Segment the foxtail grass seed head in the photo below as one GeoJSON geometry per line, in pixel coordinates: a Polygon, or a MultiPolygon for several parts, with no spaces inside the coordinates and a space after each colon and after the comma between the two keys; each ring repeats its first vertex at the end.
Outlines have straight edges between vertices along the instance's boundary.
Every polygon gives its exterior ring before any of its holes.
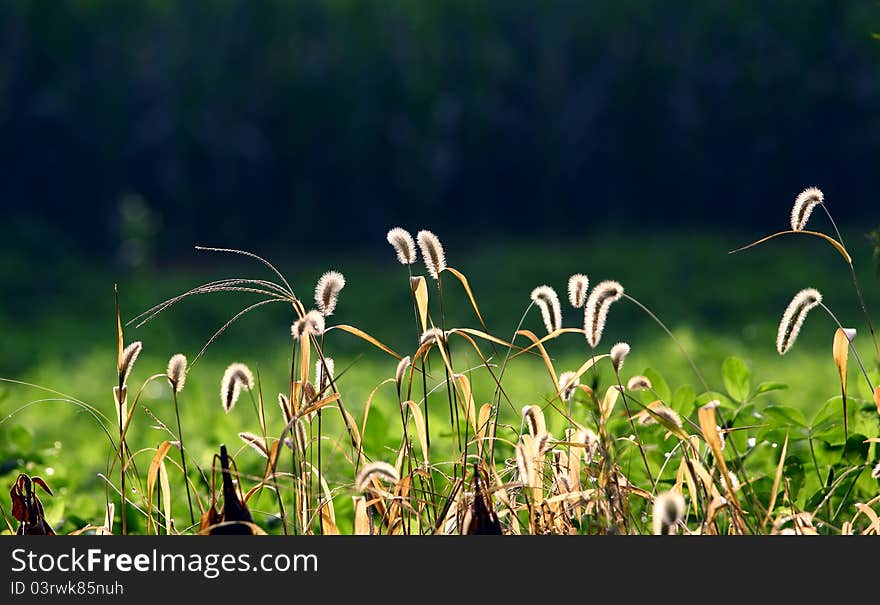
{"type": "Polygon", "coordinates": [[[288,398],[284,393],[279,393],[278,398],[278,403],[281,410],[286,423],[290,422],[292,418],[292,409],[289,402],[288,398]]]}
{"type": "Polygon", "coordinates": [[[394,248],[398,261],[404,265],[409,265],[414,263],[417,258],[415,243],[412,236],[407,230],[397,227],[388,231],[386,239],[390,245],[394,248]]]}
{"type": "Polygon", "coordinates": [[[143,346],[141,341],[135,341],[124,348],[120,365],[119,370],[120,381],[123,386],[127,383],[128,378],[135,363],[141,351],[143,346]]]}
{"type": "Polygon", "coordinates": [[[446,336],[442,329],[435,327],[433,327],[426,330],[420,337],[420,347],[430,342],[433,343],[438,342],[442,344],[445,342],[446,336]]]}
{"type": "Polygon", "coordinates": [[[631,350],[629,345],[623,341],[614,345],[611,349],[609,355],[614,369],[616,373],[619,373],[622,369],[625,359],[631,350]]]}
{"type": "Polygon", "coordinates": [[[878,463],[873,469],[872,468],[871,477],[875,479],[880,479],[880,463],[878,463]]]}
{"type": "Polygon", "coordinates": [[[542,285],[533,289],[530,295],[532,302],[540,309],[545,328],[548,334],[562,328],[562,316],[560,302],[557,294],[554,289],[546,285],[542,285]]]}
{"type": "Polygon", "coordinates": [[[380,478],[388,482],[396,484],[399,480],[399,475],[395,467],[388,463],[381,461],[377,461],[364,466],[357,475],[355,482],[356,490],[363,492],[370,488],[372,479],[376,478],[380,478]]]}
{"type": "Polygon", "coordinates": [[[267,459],[269,458],[269,450],[263,438],[251,432],[241,432],[237,434],[243,442],[263,457],[267,459]]]}
{"type": "Polygon", "coordinates": [[[527,405],[522,408],[522,412],[523,418],[527,425],[529,432],[533,438],[535,438],[547,432],[544,414],[541,408],[536,405],[527,405]]]}
{"type": "Polygon", "coordinates": [[[587,276],[583,274],[573,274],[568,281],[568,298],[571,305],[576,308],[582,308],[585,304],[587,296],[589,284],[589,280],[587,276]]]}
{"type": "MultiPolygon", "coordinates": [[[[679,414],[672,409],[665,405],[659,404],[661,405],[651,406],[650,409],[656,415],[678,428],[683,428],[682,420],[679,414]]],[[[649,425],[656,424],[656,419],[650,413],[644,412],[639,421],[643,425],[649,425]]]]}
{"type": "Polygon", "coordinates": [[[397,366],[395,374],[395,379],[399,389],[403,383],[404,377],[406,372],[411,364],[411,360],[410,356],[404,356],[400,361],[397,366]]]}
{"type": "Polygon", "coordinates": [[[824,196],[822,191],[814,187],[809,187],[800,193],[797,197],[794,203],[791,214],[791,228],[795,231],[800,231],[804,230],[815,207],[824,203],[824,196]]]}
{"type": "Polygon", "coordinates": [[[332,315],[336,307],[340,291],[345,287],[346,281],[343,275],[336,271],[328,271],[321,276],[317,283],[315,291],[315,301],[319,311],[326,317],[332,315]]]}
{"type": "Polygon", "coordinates": [[[329,388],[333,379],[335,368],[335,364],[333,359],[329,357],[325,357],[323,361],[319,359],[316,363],[316,384],[320,393],[329,388]],[[325,374],[325,366],[327,371],[325,374]]]}
{"type": "Polygon", "coordinates": [[[596,348],[601,340],[610,306],[623,296],[624,289],[617,281],[603,281],[592,290],[585,304],[585,329],[587,341],[592,348],[596,348]]]}
{"type": "Polygon", "coordinates": [[[685,502],[683,497],[680,493],[673,491],[668,491],[658,495],[654,500],[653,509],[653,531],[654,535],[675,535],[678,531],[678,525],[683,519],[685,508],[685,502]]]}
{"type": "Polygon", "coordinates": [[[447,268],[446,261],[443,247],[438,237],[430,231],[424,230],[418,232],[417,239],[420,250],[428,272],[435,280],[439,280],[440,273],[447,268]]]}
{"type": "Polygon", "coordinates": [[[250,391],[254,385],[254,378],[252,373],[248,367],[244,364],[235,362],[226,368],[221,383],[221,401],[227,415],[236,404],[242,390],[250,391]]]}
{"type": "Polygon", "coordinates": [[[569,402],[573,398],[576,388],[579,386],[580,382],[576,372],[568,371],[561,374],[558,379],[561,391],[561,397],[564,402],[569,402]]]}
{"type": "Polygon", "coordinates": [[[822,302],[822,295],[818,290],[811,288],[801,290],[795,295],[786,309],[783,315],[779,326],[776,346],[779,354],[783,355],[788,352],[796,340],[807,314],[814,308],[822,302]]]}
{"type": "Polygon", "coordinates": [[[646,376],[640,375],[634,375],[628,381],[626,387],[628,391],[651,390],[653,389],[651,381],[646,376]]]}
{"type": "Polygon", "coordinates": [[[175,392],[179,393],[183,388],[186,380],[187,364],[187,358],[182,354],[175,354],[169,361],[167,369],[167,376],[170,383],[175,392]]]}

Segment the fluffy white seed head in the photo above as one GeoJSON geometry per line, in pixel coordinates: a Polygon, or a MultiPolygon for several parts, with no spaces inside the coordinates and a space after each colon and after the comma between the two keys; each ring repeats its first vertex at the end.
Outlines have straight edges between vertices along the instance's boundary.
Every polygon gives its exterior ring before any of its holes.
{"type": "Polygon", "coordinates": [[[682,495],[675,491],[668,491],[658,495],[654,500],[653,509],[653,531],[654,535],[676,535],[678,524],[682,521],[685,510],[685,501],[682,495]]]}
{"type": "Polygon", "coordinates": [[[315,290],[315,301],[319,311],[326,317],[332,315],[337,305],[339,293],[346,286],[346,281],[343,275],[336,271],[328,271],[323,274],[318,281],[315,290]]]}
{"type": "Polygon", "coordinates": [[[430,342],[433,343],[445,343],[446,336],[442,329],[436,327],[432,327],[423,332],[420,338],[420,346],[430,342]]]}
{"type": "Polygon", "coordinates": [[[573,397],[576,389],[580,383],[576,372],[570,371],[561,373],[558,379],[561,391],[561,396],[563,401],[566,402],[570,401],[573,397]]]}
{"type": "Polygon", "coordinates": [[[544,414],[541,408],[536,405],[527,405],[522,408],[522,414],[525,422],[532,437],[535,438],[547,432],[544,414]]]}
{"type": "Polygon", "coordinates": [[[584,326],[587,340],[590,346],[594,348],[598,346],[605,326],[610,306],[623,296],[624,290],[621,284],[615,281],[603,281],[592,290],[585,304],[585,319],[584,326]]]}
{"type": "Polygon", "coordinates": [[[324,316],[318,310],[311,310],[302,318],[294,322],[291,327],[291,334],[295,341],[312,336],[320,336],[325,331],[325,321],[324,316]]]}
{"type": "Polygon", "coordinates": [[[428,272],[435,280],[439,280],[440,273],[447,268],[444,249],[438,237],[430,231],[426,230],[418,231],[417,239],[420,250],[428,272]]]}
{"type": "Polygon", "coordinates": [[[141,351],[143,346],[141,341],[135,341],[125,347],[122,353],[122,357],[120,362],[119,369],[120,382],[125,386],[132,369],[141,351]]]}
{"type": "Polygon", "coordinates": [[[616,372],[619,373],[623,367],[624,361],[631,349],[627,343],[623,342],[619,342],[612,347],[609,355],[613,366],[616,372]]]}
{"type": "Polygon", "coordinates": [[[359,491],[365,491],[371,488],[373,479],[381,479],[396,484],[400,479],[396,468],[387,462],[377,461],[364,466],[357,475],[355,482],[356,489],[359,491]]]}
{"type": "Polygon", "coordinates": [[[531,292],[530,297],[534,304],[540,309],[545,328],[548,334],[562,328],[562,317],[560,301],[557,294],[554,289],[546,285],[537,287],[531,292]]]}
{"type": "Polygon", "coordinates": [[[783,355],[788,352],[796,340],[807,314],[814,308],[822,302],[822,296],[820,292],[812,287],[802,290],[795,295],[783,314],[778,330],[776,346],[779,354],[783,355]]]}
{"type": "Polygon", "coordinates": [[[795,231],[800,231],[804,229],[814,209],[819,205],[824,203],[824,197],[823,193],[820,189],[813,187],[809,187],[800,193],[797,197],[794,203],[791,214],[791,228],[795,231]]]}
{"type": "Polygon", "coordinates": [[[399,389],[401,387],[404,380],[405,373],[409,368],[411,364],[411,360],[410,356],[404,356],[400,361],[397,366],[395,374],[395,379],[399,389]]]}
{"type": "Polygon", "coordinates": [[[236,362],[228,366],[223,376],[221,383],[221,399],[225,412],[229,413],[236,404],[242,390],[251,390],[254,385],[254,378],[252,372],[245,364],[236,362]]]}
{"type": "Polygon", "coordinates": [[[583,274],[573,274],[568,281],[568,298],[571,305],[576,308],[580,308],[584,306],[587,296],[589,284],[589,280],[587,276],[583,274]]]}
{"type": "Polygon", "coordinates": [[[182,354],[175,354],[169,361],[166,373],[170,384],[175,392],[179,393],[183,388],[185,383],[187,368],[187,358],[182,354]]]}
{"type": "Polygon", "coordinates": [[[413,264],[417,258],[415,243],[410,233],[404,229],[396,227],[388,231],[386,238],[389,244],[394,248],[398,261],[402,264],[406,265],[413,264]]]}
{"type": "Polygon", "coordinates": [[[635,375],[630,378],[627,383],[627,390],[633,391],[644,390],[651,390],[653,387],[651,382],[646,376],[640,375],[635,375]]]}

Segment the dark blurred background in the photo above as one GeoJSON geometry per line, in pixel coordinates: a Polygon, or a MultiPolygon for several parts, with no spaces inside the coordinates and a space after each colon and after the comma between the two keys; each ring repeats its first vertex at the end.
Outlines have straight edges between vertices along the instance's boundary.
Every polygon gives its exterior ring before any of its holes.
{"type": "Polygon", "coordinates": [[[792,198],[806,185],[821,185],[838,214],[858,222],[876,211],[880,141],[880,42],[871,35],[880,29],[879,2],[797,1],[676,2],[374,1],[139,1],[6,0],[0,4],[0,191],[4,228],[3,247],[17,256],[114,255],[130,263],[173,255],[199,241],[271,250],[331,239],[337,246],[355,246],[366,236],[379,241],[389,226],[429,227],[451,238],[519,234],[579,237],[587,228],[767,226],[767,208],[780,228],[792,198]]]}

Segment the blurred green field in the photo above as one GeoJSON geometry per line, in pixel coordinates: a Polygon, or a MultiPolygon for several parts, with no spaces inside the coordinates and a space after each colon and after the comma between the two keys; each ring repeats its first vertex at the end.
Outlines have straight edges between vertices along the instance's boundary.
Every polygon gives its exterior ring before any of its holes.
{"type": "MultiPolygon", "coordinates": [[[[545,241],[445,241],[449,264],[467,275],[492,334],[510,339],[536,285],[551,284],[563,298],[568,275],[585,272],[593,283],[613,278],[662,318],[693,356],[714,391],[725,392],[720,366],[731,355],[745,360],[754,382],[779,381],[790,387],[765,395],[765,403],[776,402],[802,410],[808,417],[840,391],[831,351],[834,324],[818,311],[810,317],[794,349],[781,359],[773,347],[779,318],[794,293],[807,286],[817,287],[843,322],[859,329],[856,345],[871,369],[876,372],[872,348],[844,262],[827,244],[811,238],[782,239],[732,257],[727,252],[761,234],[720,232],[712,233],[615,233],[545,241]]],[[[115,371],[113,284],[119,282],[123,320],[202,282],[229,277],[270,277],[261,265],[230,256],[195,252],[182,244],[178,263],[133,269],[62,258],[44,267],[11,258],[0,270],[6,289],[0,315],[0,376],[45,386],[86,401],[112,418],[115,371]]],[[[6,383],[0,385],[0,481],[8,487],[19,471],[44,476],[57,495],[44,500],[50,521],[60,533],[101,521],[105,486],[98,473],[105,473],[112,449],[95,419],[78,408],[36,388],[6,383]]],[[[241,319],[222,336],[190,373],[180,402],[186,444],[198,465],[207,470],[220,442],[230,445],[243,472],[261,476],[264,463],[237,438],[239,431],[260,432],[254,409],[246,395],[228,416],[220,407],[220,379],[228,363],[241,360],[258,373],[272,434],[284,426],[275,399],[288,385],[292,308],[270,304],[241,319]]],[[[348,278],[336,313],[329,322],[356,325],[403,355],[413,353],[417,343],[405,269],[396,263],[381,233],[356,253],[328,250],[269,255],[301,298],[310,300],[315,281],[327,269],[338,269],[348,278]]],[[[142,328],[126,327],[126,341],[141,340],[145,345],[129,382],[131,391],[151,375],[164,372],[169,356],[180,351],[192,359],[214,330],[255,299],[250,295],[212,294],[185,300],[142,328]]],[[[672,391],[688,383],[699,392],[698,383],[675,345],[639,310],[624,301],[613,307],[602,345],[603,349],[622,339],[633,347],[623,373],[627,377],[651,368],[663,376],[672,391]]],[[[368,396],[384,380],[394,376],[396,361],[350,335],[335,330],[326,337],[326,352],[335,358],[340,391],[347,408],[360,422],[368,396]]],[[[162,379],[146,387],[128,439],[143,475],[155,446],[172,437],[158,421],[174,428],[170,389],[162,379]]],[[[364,438],[369,458],[393,461],[402,434],[393,383],[377,391],[364,438]]],[[[507,423],[517,423],[519,409],[553,394],[551,381],[539,359],[523,356],[510,365],[503,383],[514,405],[503,410],[507,423]]],[[[350,524],[352,467],[343,463],[344,430],[332,410],[325,413],[328,442],[326,476],[332,487],[341,529],[350,524]]],[[[870,310],[880,305],[880,288],[860,229],[845,231],[870,310]]],[[[559,372],[577,368],[589,354],[584,338],[569,334],[547,346],[559,372]]],[[[450,281],[446,298],[447,327],[479,327],[462,290],[450,281]]],[[[258,523],[277,529],[271,496],[264,494],[252,503],[258,523]]],[[[476,366],[479,359],[465,344],[453,348],[457,371],[476,366]]],[[[442,401],[431,408],[431,426],[448,433],[448,411],[442,401]]],[[[476,377],[474,389],[477,406],[492,400],[491,382],[476,377]]],[[[178,527],[188,525],[183,489],[175,491],[174,512],[178,527]]],[[[583,316],[564,303],[565,326],[582,326],[583,316]]],[[[543,334],[539,312],[533,308],[522,326],[543,334]]],[[[853,393],[869,399],[852,363],[850,370],[853,393]]],[[[557,417],[549,428],[563,429],[557,417]]],[[[608,385],[608,371],[598,379],[608,385]]]]}

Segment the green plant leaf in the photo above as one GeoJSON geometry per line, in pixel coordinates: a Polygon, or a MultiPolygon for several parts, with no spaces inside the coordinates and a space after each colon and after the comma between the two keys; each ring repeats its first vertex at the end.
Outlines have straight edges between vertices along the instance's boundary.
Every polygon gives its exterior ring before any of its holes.
{"type": "Polygon", "coordinates": [[[722,373],[725,387],[729,395],[735,400],[741,402],[745,402],[749,399],[751,373],[744,361],[736,357],[729,357],[723,362],[722,369],[722,373]]]}
{"type": "Polygon", "coordinates": [[[771,425],[787,427],[809,428],[809,424],[801,411],[795,408],[788,406],[769,406],[763,409],[762,413],[768,420],[771,425]]]}
{"type": "Polygon", "coordinates": [[[787,384],[780,382],[762,382],[756,387],[755,392],[753,396],[756,397],[764,394],[770,392],[778,390],[785,390],[789,388],[787,384]]]}
{"type": "Polygon", "coordinates": [[[681,385],[676,390],[672,398],[671,407],[679,413],[685,416],[689,416],[693,412],[696,394],[693,388],[689,385],[681,385]]]}
{"type": "Polygon", "coordinates": [[[671,401],[671,391],[665,379],[656,370],[649,368],[642,373],[651,381],[654,390],[657,394],[659,398],[666,402],[671,401]]]}

